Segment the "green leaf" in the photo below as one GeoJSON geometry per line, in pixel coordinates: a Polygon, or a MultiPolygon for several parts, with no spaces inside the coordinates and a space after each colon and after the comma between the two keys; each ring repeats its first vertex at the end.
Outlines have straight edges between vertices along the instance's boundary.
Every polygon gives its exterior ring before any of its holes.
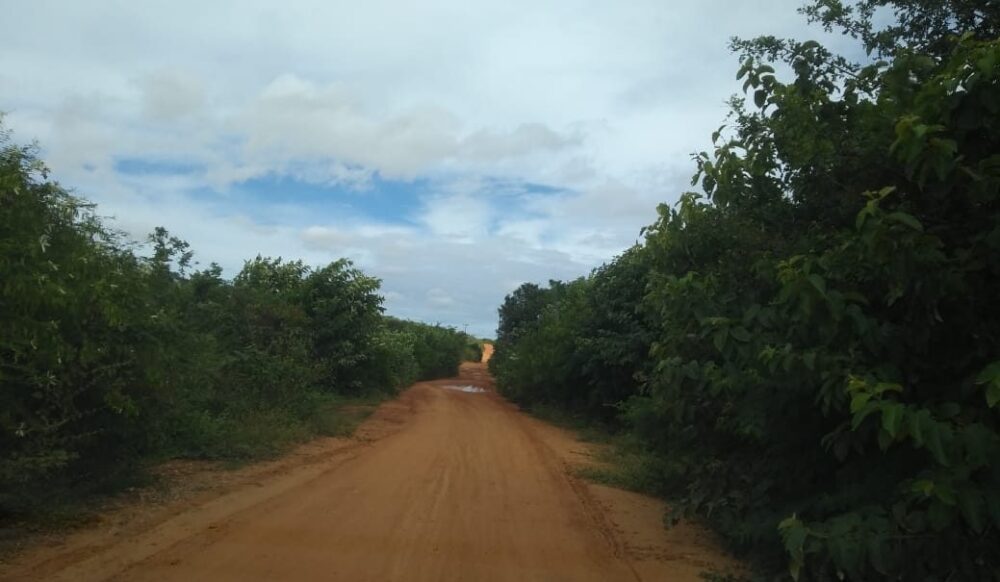
{"type": "Polygon", "coordinates": [[[925,425],[924,436],[925,446],[939,464],[947,467],[950,463],[944,449],[943,439],[943,435],[946,431],[942,424],[930,419],[925,425]]]}
{"type": "Polygon", "coordinates": [[[975,382],[979,385],[986,385],[985,394],[988,408],[994,408],[1000,400],[1000,361],[995,361],[984,368],[977,376],[975,382]]]}
{"type": "Polygon", "coordinates": [[[939,532],[950,526],[954,519],[954,510],[946,504],[939,502],[932,502],[929,507],[927,514],[929,523],[933,531],[939,532]]]}
{"type": "Polygon", "coordinates": [[[868,558],[873,568],[878,572],[884,576],[889,575],[889,567],[885,557],[885,537],[875,535],[868,538],[867,543],[868,558]]]}
{"type": "Polygon", "coordinates": [[[963,517],[973,531],[980,533],[985,529],[986,505],[982,495],[977,491],[963,491],[957,498],[959,508],[963,517]]]}
{"type": "Polygon", "coordinates": [[[925,479],[921,479],[912,483],[911,490],[916,493],[920,493],[926,497],[929,497],[934,490],[934,484],[932,481],[925,479]]]}
{"type": "Polygon", "coordinates": [[[737,73],[736,79],[739,80],[751,70],[753,65],[753,60],[749,56],[741,65],[737,73]]]}
{"type": "Polygon", "coordinates": [[[886,198],[890,195],[895,192],[897,188],[893,186],[882,187],[877,193],[875,193],[873,201],[880,201],[886,198]]]}
{"type": "Polygon", "coordinates": [[[920,410],[919,412],[908,415],[906,415],[906,421],[908,433],[914,442],[918,447],[922,447],[924,444],[924,434],[921,419],[923,415],[930,414],[925,410],[920,410]]]}
{"type": "Polygon", "coordinates": [[[988,407],[993,409],[999,401],[1000,403],[1000,382],[993,382],[987,386],[985,395],[988,407]]]}
{"type": "Polygon", "coordinates": [[[742,342],[749,342],[752,336],[749,331],[745,328],[741,326],[731,328],[730,333],[735,340],[742,342]]]}
{"type": "Polygon", "coordinates": [[[762,108],[766,105],[767,94],[764,89],[757,89],[754,94],[754,102],[758,108],[762,108]]]}
{"type": "Polygon", "coordinates": [[[882,405],[882,427],[890,436],[894,438],[899,434],[902,424],[905,408],[902,404],[894,402],[884,402],[882,405]]]}
{"type": "Polygon", "coordinates": [[[923,232],[923,225],[912,215],[898,210],[887,215],[885,219],[902,224],[918,232],[923,232]]]}
{"type": "Polygon", "coordinates": [[[810,283],[822,296],[826,296],[826,287],[825,282],[822,277],[816,274],[811,274],[807,277],[810,283]]]}
{"type": "Polygon", "coordinates": [[[864,391],[853,396],[850,403],[850,411],[852,414],[856,414],[865,407],[873,395],[864,391]]]}
{"type": "Polygon", "coordinates": [[[891,392],[902,393],[903,389],[901,385],[897,383],[885,382],[879,382],[874,388],[873,393],[876,395],[881,396],[887,392],[891,392]]]}
{"type": "Polygon", "coordinates": [[[789,571],[792,578],[797,581],[800,575],[801,569],[804,564],[804,545],[810,531],[804,525],[795,515],[781,521],[778,526],[779,532],[784,542],[786,552],[790,555],[789,571]]]}
{"type": "Polygon", "coordinates": [[[868,217],[872,215],[874,211],[868,203],[856,216],[855,223],[855,229],[859,231],[862,229],[868,217]]]}
{"type": "Polygon", "coordinates": [[[985,367],[976,377],[975,382],[978,384],[984,384],[1000,380],[1000,361],[994,361],[985,367]]]}
{"type": "MultiPolygon", "coordinates": [[[[868,416],[877,410],[877,405],[872,402],[868,402],[866,397],[866,404],[860,408],[858,412],[853,415],[851,426],[851,430],[856,430],[868,416]]],[[[852,408],[855,403],[852,399],[852,408]]]]}
{"type": "Polygon", "coordinates": [[[877,439],[880,450],[884,452],[888,450],[891,446],[894,441],[893,437],[888,432],[884,430],[880,430],[878,433],[877,439]]]}
{"type": "Polygon", "coordinates": [[[713,343],[716,348],[719,352],[723,351],[725,347],[727,335],[727,331],[725,328],[717,330],[713,337],[713,343]]]}

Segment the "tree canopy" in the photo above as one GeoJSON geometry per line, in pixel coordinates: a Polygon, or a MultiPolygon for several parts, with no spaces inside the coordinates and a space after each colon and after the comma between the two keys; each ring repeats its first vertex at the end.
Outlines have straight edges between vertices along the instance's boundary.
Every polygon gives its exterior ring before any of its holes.
{"type": "Polygon", "coordinates": [[[1000,272],[1000,3],[980,1],[815,0],[802,10],[808,19],[857,39],[871,60],[861,63],[833,54],[815,40],[733,39],[745,96],[733,97],[729,121],[713,135],[714,149],[695,154],[694,187],[674,207],[663,205],[641,244],[580,281],[520,289],[505,300],[493,365],[501,390],[529,406],[558,406],[606,423],[602,411],[615,410],[619,429],[644,456],[642,486],[672,498],[675,513],[704,520],[720,532],[735,551],[754,560],[760,578],[812,580],[988,580],[1000,570],[1000,359],[1000,312],[996,301],[1000,272]]]}

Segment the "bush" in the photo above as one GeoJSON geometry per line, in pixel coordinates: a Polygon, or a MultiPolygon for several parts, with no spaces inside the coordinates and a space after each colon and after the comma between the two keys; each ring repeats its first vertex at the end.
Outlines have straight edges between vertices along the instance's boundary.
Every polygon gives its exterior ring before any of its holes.
{"type": "Polygon", "coordinates": [[[135,253],[136,246],[102,224],[89,205],[51,181],[34,148],[12,145],[8,132],[0,132],[0,383],[0,516],[31,511],[52,502],[82,497],[132,480],[149,461],[172,456],[223,459],[246,459],[276,454],[291,444],[317,434],[341,434],[359,421],[357,414],[337,410],[347,396],[390,395],[417,379],[456,374],[467,337],[451,329],[383,317],[379,282],[341,259],[318,269],[293,261],[258,256],[247,263],[231,282],[223,279],[218,265],[190,273],[193,254],[188,245],[159,227],[147,240],[148,257],[135,253]]]}
{"type": "Polygon", "coordinates": [[[0,273],[0,382],[0,511],[17,509],[40,498],[39,483],[46,483],[45,491],[90,487],[102,479],[116,479],[120,471],[128,471],[144,443],[139,416],[156,398],[142,365],[157,348],[151,334],[156,326],[150,305],[142,299],[146,276],[142,263],[131,254],[118,236],[101,225],[90,206],[49,181],[33,150],[10,144],[7,133],[0,131],[0,273]]]}
{"type": "Polygon", "coordinates": [[[466,336],[452,328],[444,327],[438,325],[434,326],[387,317],[388,328],[397,332],[408,333],[412,338],[412,352],[416,361],[417,379],[424,380],[449,377],[457,375],[465,348],[466,336]]]}
{"type": "Polygon", "coordinates": [[[483,341],[467,335],[465,346],[463,351],[462,360],[470,362],[481,362],[483,357],[483,341]]]}
{"type": "Polygon", "coordinates": [[[829,27],[842,27],[886,60],[861,66],[831,54],[817,43],[763,38],[733,43],[744,59],[739,73],[754,103],[734,98],[731,128],[714,134],[715,151],[696,155],[698,193],[686,193],[675,208],[663,207],[641,245],[580,282],[521,287],[502,306],[494,368],[502,391],[518,401],[556,403],[600,420],[595,403],[617,403],[624,432],[659,462],[641,462],[638,480],[672,498],[678,513],[702,519],[716,528],[739,554],[753,558],[762,578],[821,580],[986,580],[1000,572],[1000,422],[996,408],[1000,398],[1000,313],[996,301],[1000,271],[1000,13],[982,3],[860,2],[851,6],[820,0],[804,11],[829,27]],[[879,32],[871,20],[873,7],[885,4],[896,10],[900,25],[879,32]],[[793,78],[783,82],[768,61],[785,63],[793,78]],[[602,293],[602,285],[620,285],[615,293],[602,293]]]}

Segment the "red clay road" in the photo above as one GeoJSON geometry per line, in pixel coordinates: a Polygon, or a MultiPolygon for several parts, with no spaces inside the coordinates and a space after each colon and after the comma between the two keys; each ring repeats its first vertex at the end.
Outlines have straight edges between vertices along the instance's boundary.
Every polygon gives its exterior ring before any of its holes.
{"type": "Polygon", "coordinates": [[[242,487],[202,505],[183,511],[126,538],[101,545],[47,549],[8,572],[8,579],[243,582],[259,580],[290,581],[572,581],[699,580],[698,573],[706,568],[731,566],[701,530],[687,524],[669,531],[661,527],[662,504],[641,496],[585,483],[572,475],[571,466],[587,460],[589,449],[564,432],[523,414],[492,391],[492,383],[483,364],[465,364],[460,378],[418,384],[378,411],[350,444],[333,444],[322,462],[242,487]],[[456,390],[469,385],[480,387],[484,392],[456,390]]]}

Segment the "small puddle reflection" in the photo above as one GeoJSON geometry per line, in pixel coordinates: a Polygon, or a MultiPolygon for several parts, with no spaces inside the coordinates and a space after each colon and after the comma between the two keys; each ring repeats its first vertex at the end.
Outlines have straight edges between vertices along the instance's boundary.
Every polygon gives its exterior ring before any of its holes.
{"type": "Polygon", "coordinates": [[[469,393],[483,393],[487,391],[482,388],[476,386],[470,385],[446,385],[441,387],[445,388],[443,389],[454,390],[469,393]]]}

